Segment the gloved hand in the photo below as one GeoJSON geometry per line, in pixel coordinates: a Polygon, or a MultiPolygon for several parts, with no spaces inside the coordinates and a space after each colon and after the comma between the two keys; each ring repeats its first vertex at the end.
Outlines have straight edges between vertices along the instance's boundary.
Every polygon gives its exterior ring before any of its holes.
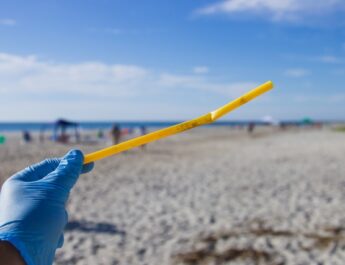
{"type": "Polygon", "coordinates": [[[4,240],[8,241],[17,248],[27,265],[49,265],[53,263],[56,249],[63,245],[63,230],[67,222],[67,213],[65,209],[65,205],[71,189],[77,181],[79,174],[88,172],[93,168],[93,164],[83,165],[83,154],[78,150],[72,150],[62,158],[47,159],[35,165],[33,165],[14,175],[4,183],[0,195],[0,240],[4,240]]]}

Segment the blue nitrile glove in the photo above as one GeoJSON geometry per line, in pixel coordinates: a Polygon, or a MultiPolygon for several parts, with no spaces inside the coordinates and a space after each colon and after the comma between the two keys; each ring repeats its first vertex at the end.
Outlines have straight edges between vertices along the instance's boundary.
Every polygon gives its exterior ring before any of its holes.
{"type": "Polygon", "coordinates": [[[33,165],[14,175],[4,183],[0,195],[0,240],[4,240],[8,241],[17,248],[27,265],[49,265],[53,263],[56,249],[63,245],[63,230],[67,222],[67,213],[65,209],[65,205],[71,189],[76,182],[80,173],[86,173],[92,169],[93,164],[88,164],[83,167],[83,154],[78,150],[72,150],[62,158],[47,159],[35,165],[33,165]]]}

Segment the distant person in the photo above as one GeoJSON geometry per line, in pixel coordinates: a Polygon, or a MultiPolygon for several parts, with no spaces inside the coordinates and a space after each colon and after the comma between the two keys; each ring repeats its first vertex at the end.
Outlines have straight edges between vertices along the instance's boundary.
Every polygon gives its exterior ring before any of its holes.
{"type": "Polygon", "coordinates": [[[254,122],[250,122],[252,123],[249,123],[248,128],[248,130],[247,130],[249,134],[252,134],[254,131],[255,127],[255,123],[254,122]]]}
{"type": "Polygon", "coordinates": [[[89,164],[83,165],[84,158],[82,152],[78,150],[72,150],[62,158],[55,158],[47,159],[37,164],[31,166],[17,173],[4,182],[0,195],[0,265],[49,265],[53,264],[56,249],[62,247],[64,240],[64,228],[68,220],[68,216],[66,210],[66,203],[68,199],[70,191],[77,181],[80,174],[88,172],[92,170],[93,164],[89,164]]]}
{"type": "Polygon", "coordinates": [[[79,143],[80,143],[81,139],[81,137],[80,133],[78,129],[76,129],[75,134],[76,142],[79,143]]]}
{"type": "Polygon", "coordinates": [[[63,130],[58,138],[58,142],[63,143],[65,144],[69,142],[69,135],[63,130]]]}
{"type": "Polygon", "coordinates": [[[102,129],[100,129],[99,131],[98,129],[97,135],[98,139],[103,139],[104,137],[104,133],[102,129]]]}
{"type": "Polygon", "coordinates": [[[121,130],[119,125],[118,124],[114,124],[111,130],[111,134],[113,142],[114,145],[118,144],[120,142],[121,134],[121,130]]]}
{"type": "Polygon", "coordinates": [[[42,143],[44,142],[45,138],[44,134],[45,130],[45,128],[43,125],[40,130],[39,137],[39,142],[42,143]]]}
{"type": "MultiPolygon", "coordinates": [[[[148,133],[147,132],[146,126],[142,125],[141,127],[140,125],[140,132],[142,136],[148,133]]],[[[146,149],[146,144],[142,145],[141,144],[141,149],[144,150],[146,149]]]]}
{"type": "Polygon", "coordinates": [[[29,143],[33,140],[32,139],[31,135],[29,131],[25,130],[24,132],[23,130],[23,136],[22,134],[23,138],[24,143],[29,143]]]}

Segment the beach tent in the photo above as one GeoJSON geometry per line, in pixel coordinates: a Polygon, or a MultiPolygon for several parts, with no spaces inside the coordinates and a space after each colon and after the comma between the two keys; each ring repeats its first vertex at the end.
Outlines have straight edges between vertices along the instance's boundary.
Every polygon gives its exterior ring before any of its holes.
{"type": "Polygon", "coordinates": [[[313,124],[313,120],[311,118],[307,117],[303,118],[301,122],[303,126],[304,125],[309,125],[313,124]]]}
{"type": "Polygon", "coordinates": [[[268,125],[276,125],[280,123],[271,116],[267,115],[261,118],[261,120],[262,122],[268,125]]]}
{"type": "Polygon", "coordinates": [[[70,136],[67,132],[68,129],[72,129],[77,143],[78,141],[79,143],[79,134],[78,130],[79,124],[75,122],[70,121],[63,119],[59,119],[54,123],[53,134],[53,140],[59,142],[67,143],[69,141],[71,134],[70,136]]]}

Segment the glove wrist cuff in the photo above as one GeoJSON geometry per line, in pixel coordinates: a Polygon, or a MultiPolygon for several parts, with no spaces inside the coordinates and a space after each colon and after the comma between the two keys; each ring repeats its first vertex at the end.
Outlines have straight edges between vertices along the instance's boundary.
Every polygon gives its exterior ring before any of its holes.
{"type": "Polygon", "coordinates": [[[11,235],[4,234],[0,234],[0,241],[6,241],[12,244],[17,250],[21,256],[24,261],[25,261],[26,265],[36,265],[33,261],[27,250],[27,249],[24,243],[23,243],[19,240],[11,235]]]}

